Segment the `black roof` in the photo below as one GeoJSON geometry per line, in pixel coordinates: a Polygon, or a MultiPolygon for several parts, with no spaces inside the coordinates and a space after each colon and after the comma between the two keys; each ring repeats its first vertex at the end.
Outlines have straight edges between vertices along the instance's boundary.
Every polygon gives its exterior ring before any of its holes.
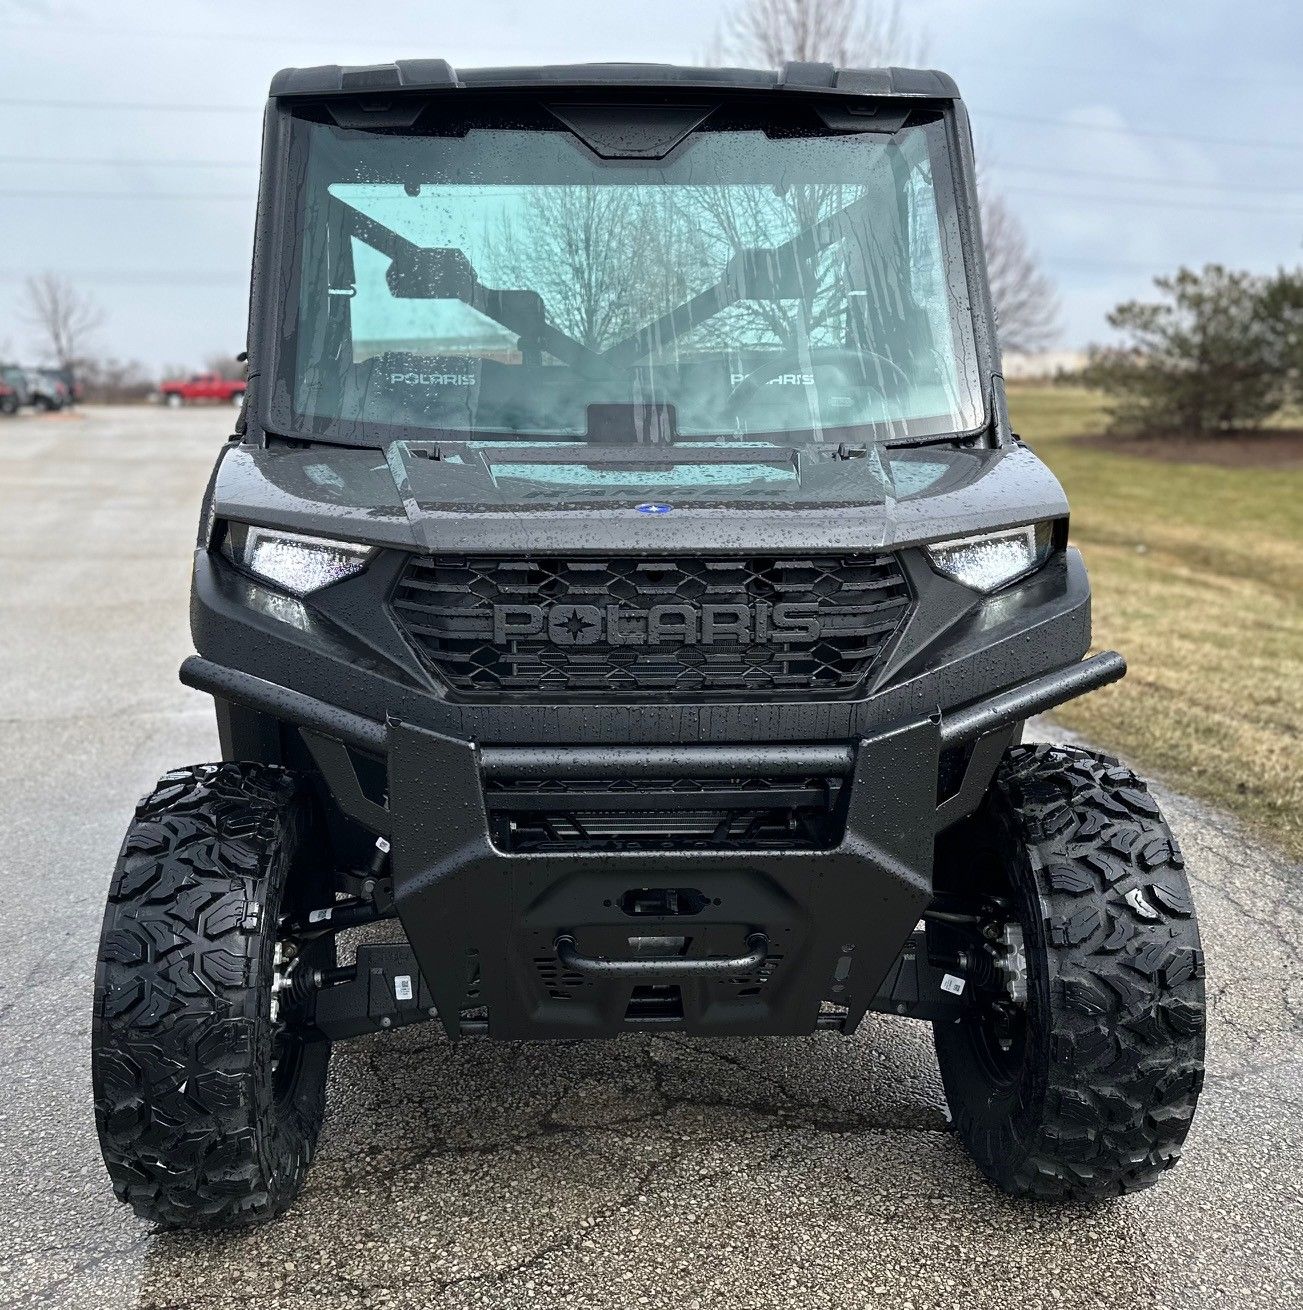
{"type": "Polygon", "coordinates": [[[949,76],[939,71],[896,68],[862,69],[838,68],[826,63],[787,63],[781,71],[728,68],[702,68],[650,63],[599,63],[455,70],[446,60],[420,59],[365,66],[328,65],[282,69],[271,81],[270,96],[288,98],[395,91],[445,91],[457,89],[600,88],[788,90],[845,95],[939,99],[959,99],[957,86],[949,76]]]}

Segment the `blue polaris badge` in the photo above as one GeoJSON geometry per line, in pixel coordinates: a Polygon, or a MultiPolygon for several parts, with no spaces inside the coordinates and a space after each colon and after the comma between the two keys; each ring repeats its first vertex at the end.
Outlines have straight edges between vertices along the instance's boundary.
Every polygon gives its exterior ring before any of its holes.
{"type": "Polygon", "coordinates": [[[646,502],[636,506],[636,511],[643,514],[656,515],[662,515],[671,512],[673,507],[667,504],[651,502],[646,502]]]}

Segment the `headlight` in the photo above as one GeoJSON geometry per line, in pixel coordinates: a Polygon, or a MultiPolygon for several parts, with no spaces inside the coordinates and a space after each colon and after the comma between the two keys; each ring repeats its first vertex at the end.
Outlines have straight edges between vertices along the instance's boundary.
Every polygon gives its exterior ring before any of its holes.
{"type": "Polygon", "coordinates": [[[372,553],[372,548],[356,543],[315,537],[235,523],[227,523],[221,547],[223,554],[239,567],[298,596],[302,596],[362,571],[372,553]]]}
{"type": "Polygon", "coordinates": [[[1047,559],[1052,546],[1053,526],[1049,520],[1006,530],[929,544],[925,548],[933,567],[943,575],[983,593],[989,593],[1035,570],[1047,559]]]}

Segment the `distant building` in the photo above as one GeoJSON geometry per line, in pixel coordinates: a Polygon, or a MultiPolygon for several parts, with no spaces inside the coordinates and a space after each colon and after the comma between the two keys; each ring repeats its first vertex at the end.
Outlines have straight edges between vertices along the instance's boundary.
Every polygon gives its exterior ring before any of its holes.
{"type": "Polygon", "coordinates": [[[1074,374],[1080,372],[1087,363],[1087,352],[1061,350],[1032,353],[1003,352],[1003,376],[1009,381],[1048,379],[1064,374],[1074,374]]]}

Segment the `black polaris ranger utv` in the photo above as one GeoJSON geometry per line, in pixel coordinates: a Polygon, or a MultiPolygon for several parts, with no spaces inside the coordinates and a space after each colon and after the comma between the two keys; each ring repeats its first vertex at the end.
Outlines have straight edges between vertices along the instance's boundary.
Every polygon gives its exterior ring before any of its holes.
{"type": "Polygon", "coordinates": [[[1145,785],[1115,761],[1083,750],[1018,744],[1027,717],[1123,675],[1119,654],[1089,657],[1090,594],[1059,483],[1009,428],[978,224],[969,123],[952,81],[939,73],[791,64],[781,73],[623,65],[457,71],[438,60],[283,71],[270,90],[254,260],[246,406],[206,494],[195,559],[188,685],[215,697],[223,761],[172,771],[137,808],[112,882],[97,975],[93,1076],[102,1149],[118,1196],[156,1222],[206,1226],[267,1219],[292,1202],[315,1150],[333,1041],[434,1019],[451,1039],[605,1039],[646,1029],[704,1036],[852,1034],[872,1010],[929,1020],[957,1133],[989,1178],[1018,1195],[1098,1198],[1143,1186],[1176,1161],[1201,1087],[1204,1007],[1200,945],[1181,855],[1145,785]]]}

